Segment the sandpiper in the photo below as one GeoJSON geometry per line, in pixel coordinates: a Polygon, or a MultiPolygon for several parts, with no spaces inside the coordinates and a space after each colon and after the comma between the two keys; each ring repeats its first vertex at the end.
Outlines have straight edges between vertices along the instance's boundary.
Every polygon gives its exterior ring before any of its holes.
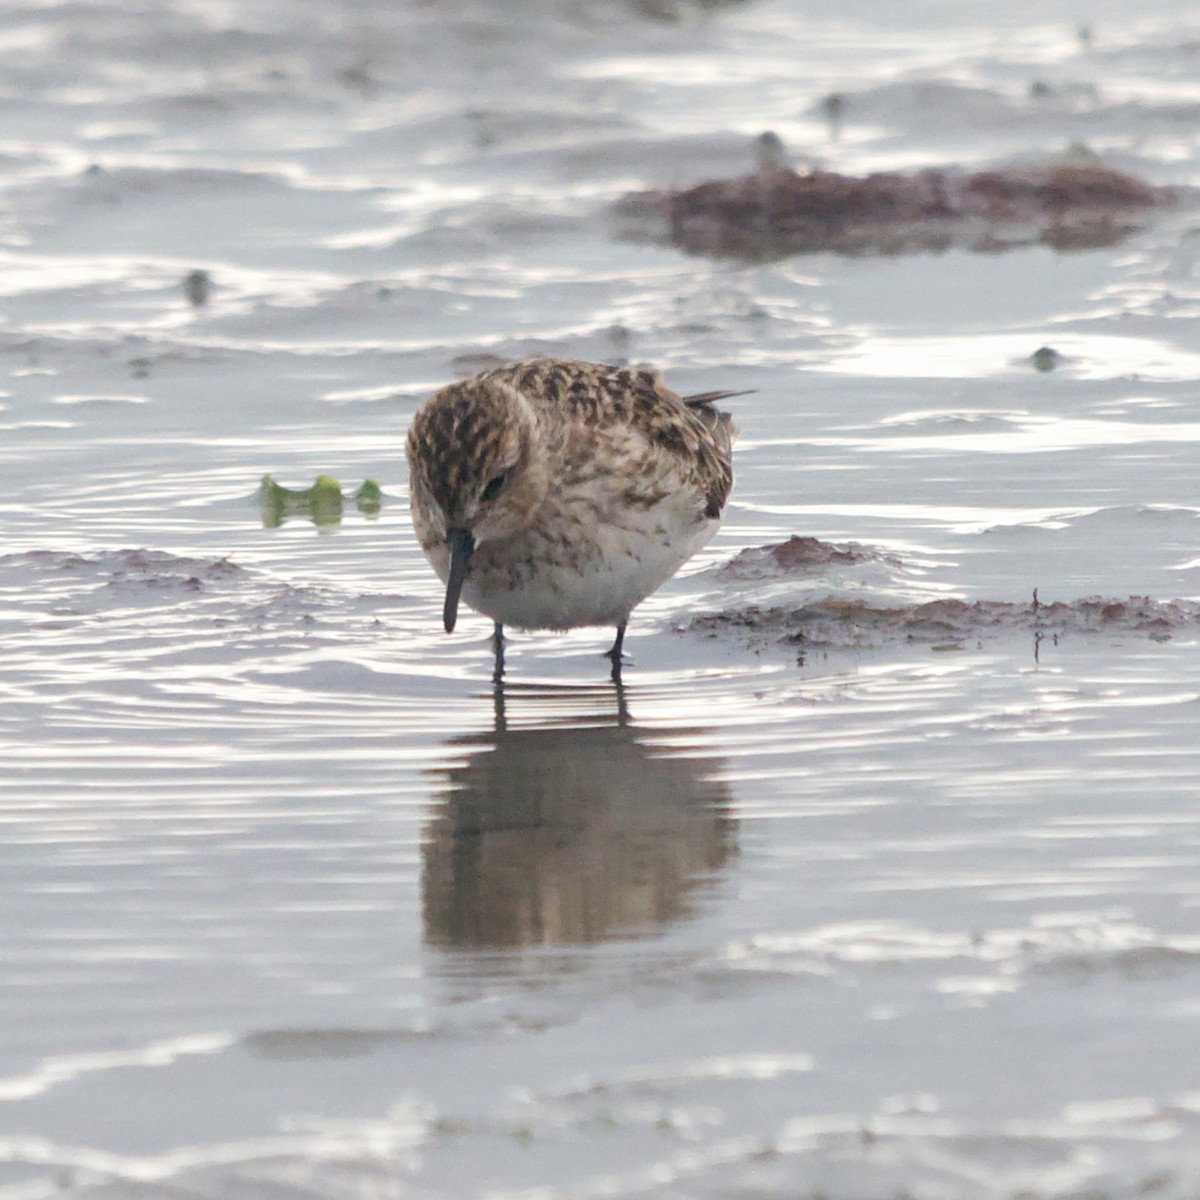
{"type": "Polygon", "coordinates": [[[714,403],[738,392],[720,391],[682,397],[665,386],[655,371],[539,357],[491,369],[437,391],[416,413],[407,441],[412,515],[419,544],[446,588],[443,616],[446,632],[454,630],[460,598],[494,622],[498,672],[501,668],[504,625],[526,630],[561,630],[590,625],[615,625],[617,637],[608,653],[618,674],[626,625],[632,609],[665,582],[714,535],[732,485],[731,442],[735,427],[714,403]]]}

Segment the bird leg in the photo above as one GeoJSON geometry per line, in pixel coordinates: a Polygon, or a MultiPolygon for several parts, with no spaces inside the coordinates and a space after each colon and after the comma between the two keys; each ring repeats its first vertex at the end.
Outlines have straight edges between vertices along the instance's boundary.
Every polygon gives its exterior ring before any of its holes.
{"type": "Polygon", "coordinates": [[[493,635],[491,639],[495,657],[494,663],[493,682],[500,683],[504,675],[504,649],[505,641],[503,633],[503,625],[499,622],[495,622],[493,635]]]}
{"type": "Polygon", "coordinates": [[[617,626],[615,639],[611,648],[605,653],[612,663],[612,676],[614,680],[619,680],[623,658],[623,643],[627,622],[623,621],[617,626]]]}

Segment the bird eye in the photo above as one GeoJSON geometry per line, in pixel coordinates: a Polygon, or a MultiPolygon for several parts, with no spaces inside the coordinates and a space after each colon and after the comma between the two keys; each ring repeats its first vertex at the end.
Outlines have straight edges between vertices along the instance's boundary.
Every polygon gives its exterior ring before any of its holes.
{"type": "Polygon", "coordinates": [[[506,484],[508,477],[507,472],[502,472],[491,479],[487,484],[482,492],[481,499],[484,503],[490,501],[496,497],[506,484]]]}

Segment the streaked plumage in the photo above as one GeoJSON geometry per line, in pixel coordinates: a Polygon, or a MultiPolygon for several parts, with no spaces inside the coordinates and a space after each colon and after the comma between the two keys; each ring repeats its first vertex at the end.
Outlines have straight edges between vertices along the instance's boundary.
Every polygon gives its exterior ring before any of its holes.
{"type": "Polygon", "coordinates": [[[556,359],[533,359],[489,370],[436,392],[416,414],[407,441],[413,523],[423,551],[447,587],[444,621],[447,632],[454,627],[459,597],[500,626],[558,630],[591,625],[614,625],[619,633],[611,653],[618,662],[624,627],[632,608],[674,574],[714,533],[732,485],[730,419],[713,405],[733,392],[717,392],[684,398],[666,388],[655,372],[556,359]]]}

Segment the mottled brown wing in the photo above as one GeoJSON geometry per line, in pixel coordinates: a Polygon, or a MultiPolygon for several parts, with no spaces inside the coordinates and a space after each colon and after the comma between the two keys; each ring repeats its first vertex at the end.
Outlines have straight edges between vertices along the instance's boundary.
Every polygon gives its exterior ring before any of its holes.
{"type": "Polygon", "coordinates": [[[704,423],[715,448],[707,471],[705,491],[706,499],[705,515],[714,519],[720,516],[732,488],[732,444],[736,429],[730,414],[718,410],[709,404],[697,406],[689,405],[690,410],[704,423]]]}
{"type": "Polygon", "coordinates": [[[732,488],[732,440],[734,429],[730,415],[715,408],[714,402],[736,393],[716,391],[683,398],[665,386],[655,371],[619,372],[634,378],[633,389],[637,397],[636,418],[646,436],[676,456],[686,477],[690,477],[705,498],[704,516],[714,519],[719,518],[732,488]]]}
{"type": "Polygon", "coordinates": [[[558,409],[564,414],[598,426],[620,422],[632,424],[647,440],[676,458],[681,472],[705,498],[704,516],[718,518],[732,488],[732,436],[735,431],[730,416],[713,407],[715,401],[741,393],[720,391],[683,398],[665,386],[655,371],[566,360],[534,359],[499,368],[486,374],[502,379],[532,399],[558,409]]]}

